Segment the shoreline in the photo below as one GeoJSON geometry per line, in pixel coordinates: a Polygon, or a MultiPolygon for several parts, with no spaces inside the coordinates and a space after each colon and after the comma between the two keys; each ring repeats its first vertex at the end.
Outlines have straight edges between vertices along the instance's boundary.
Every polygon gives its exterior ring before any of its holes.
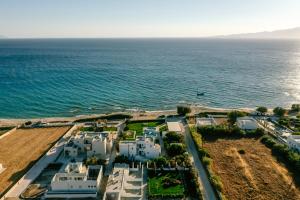
{"type": "MultiPolygon", "coordinates": [[[[17,126],[26,122],[27,121],[31,121],[35,122],[40,121],[47,123],[52,122],[72,122],[76,120],[90,118],[101,117],[110,115],[121,114],[125,114],[130,115],[134,118],[131,119],[141,120],[146,119],[153,119],[157,118],[162,115],[172,115],[177,114],[177,113],[176,109],[169,109],[167,110],[155,110],[151,111],[143,110],[129,110],[121,112],[114,112],[98,114],[89,114],[79,115],[68,117],[52,117],[30,118],[0,118],[0,127],[11,126],[17,126]]],[[[241,111],[250,112],[255,110],[255,108],[223,108],[211,107],[195,105],[190,105],[191,109],[191,114],[195,114],[201,112],[228,112],[233,110],[237,110],[241,111]]]]}

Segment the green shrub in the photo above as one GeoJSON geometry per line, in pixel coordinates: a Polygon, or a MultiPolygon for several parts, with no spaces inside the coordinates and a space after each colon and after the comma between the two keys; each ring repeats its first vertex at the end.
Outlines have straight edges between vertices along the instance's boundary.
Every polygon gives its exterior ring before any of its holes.
{"type": "Polygon", "coordinates": [[[129,164],[130,162],[128,158],[129,157],[127,157],[123,155],[120,155],[116,156],[114,163],[125,163],[129,164]]]}
{"type": "Polygon", "coordinates": [[[231,134],[234,135],[241,136],[245,136],[246,134],[246,132],[245,131],[240,129],[239,127],[235,126],[231,129],[231,134]]]}
{"type": "Polygon", "coordinates": [[[84,163],[86,164],[84,165],[101,165],[105,164],[105,160],[99,159],[96,157],[89,157],[91,158],[87,158],[84,163]]]}
{"type": "Polygon", "coordinates": [[[223,188],[223,185],[220,179],[221,178],[215,175],[211,175],[209,179],[211,183],[218,191],[222,192],[223,188]]]}
{"type": "Polygon", "coordinates": [[[167,149],[167,151],[168,155],[172,157],[175,156],[183,154],[185,151],[185,149],[183,145],[182,144],[178,144],[174,143],[176,144],[171,144],[167,149]]]}
{"type": "Polygon", "coordinates": [[[165,157],[161,156],[157,158],[156,157],[153,161],[156,163],[156,167],[158,167],[158,168],[166,166],[168,161],[167,160],[165,157]]]}
{"type": "Polygon", "coordinates": [[[298,176],[299,175],[300,167],[300,154],[290,149],[285,145],[279,144],[276,142],[271,138],[268,136],[264,136],[261,140],[261,142],[265,144],[267,147],[271,148],[273,154],[283,159],[290,167],[296,171],[296,176],[298,172],[298,176]]]}
{"type": "Polygon", "coordinates": [[[277,107],[273,109],[273,112],[276,116],[281,117],[285,115],[286,111],[284,108],[280,107],[277,107]]]}
{"type": "Polygon", "coordinates": [[[300,104],[294,104],[291,106],[291,110],[297,112],[299,112],[300,110],[300,104]]]}
{"type": "Polygon", "coordinates": [[[265,136],[261,138],[261,142],[265,144],[267,147],[272,148],[276,143],[273,139],[268,136],[265,136]]]}
{"type": "Polygon", "coordinates": [[[181,105],[179,106],[177,106],[177,113],[180,115],[185,115],[191,112],[191,108],[189,106],[185,106],[181,105]]]}
{"type": "Polygon", "coordinates": [[[169,144],[172,143],[182,143],[184,139],[183,137],[184,136],[175,132],[169,132],[167,133],[166,134],[165,139],[169,144]]]}
{"type": "Polygon", "coordinates": [[[80,131],[88,131],[86,132],[91,131],[95,131],[96,127],[90,126],[92,127],[82,127],[81,126],[80,131]]]}
{"type": "Polygon", "coordinates": [[[162,125],[164,126],[161,126],[159,130],[160,132],[167,131],[168,130],[167,125],[162,125]]]}
{"type": "Polygon", "coordinates": [[[211,165],[212,161],[212,159],[208,157],[204,156],[202,159],[202,163],[206,166],[207,166],[211,165]]]}
{"type": "Polygon", "coordinates": [[[246,136],[251,137],[259,137],[264,135],[265,134],[264,129],[260,128],[255,129],[257,130],[248,131],[246,132],[246,136]]]}
{"type": "Polygon", "coordinates": [[[257,111],[261,113],[261,114],[265,114],[268,110],[267,107],[262,106],[260,107],[259,107],[255,110],[257,111]]]}
{"type": "Polygon", "coordinates": [[[244,149],[241,149],[237,151],[239,152],[237,153],[241,154],[245,154],[246,153],[244,149]]]}
{"type": "Polygon", "coordinates": [[[238,117],[242,117],[247,115],[246,114],[245,112],[237,111],[233,111],[228,113],[229,122],[232,124],[234,124],[236,121],[238,117]]]}

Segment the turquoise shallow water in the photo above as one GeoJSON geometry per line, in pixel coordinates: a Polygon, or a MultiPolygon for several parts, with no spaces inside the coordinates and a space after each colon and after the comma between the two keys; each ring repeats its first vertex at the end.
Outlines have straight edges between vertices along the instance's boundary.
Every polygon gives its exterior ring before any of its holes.
{"type": "Polygon", "coordinates": [[[181,101],[197,103],[208,106],[221,107],[253,107],[258,105],[275,106],[288,106],[293,103],[300,102],[300,41],[258,40],[189,39],[38,39],[14,40],[0,40],[0,118],[16,118],[62,116],[70,116],[93,113],[101,113],[133,108],[139,108],[148,110],[165,109],[172,109],[181,101]],[[196,96],[197,89],[206,92],[205,96],[201,97],[196,96]]]}

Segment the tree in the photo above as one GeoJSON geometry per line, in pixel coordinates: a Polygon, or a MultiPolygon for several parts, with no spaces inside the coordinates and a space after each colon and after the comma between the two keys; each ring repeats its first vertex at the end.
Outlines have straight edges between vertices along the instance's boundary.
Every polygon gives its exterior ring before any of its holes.
{"type": "Polygon", "coordinates": [[[300,104],[294,104],[291,106],[291,110],[297,112],[299,112],[300,110],[300,104]]]}
{"type": "Polygon", "coordinates": [[[233,111],[228,113],[229,122],[232,124],[234,124],[237,120],[238,117],[242,117],[245,116],[245,113],[240,111],[233,111]]]}
{"type": "Polygon", "coordinates": [[[123,155],[119,155],[115,157],[115,159],[114,163],[125,163],[129,164],[130,162],[128,158],[129,157],[127,157],[123,155]]]}
{"type": "Polygon", "coordinates": [[[168,132],[166,135],[166,140],[169,144],[172,143],[179,143],[183,142],[183,136],[175,132],[168,132]]]}
{"type": "Polygon", "coordinates": [[[259,107],[255,110],[257,111],[264,115],[268,110],[266,107],[260,106],[262,107],[259,107]]]}
{"type": "Polygon", "coordinates": [[[177,106],[177,113],[180,115],[185,115],[191,112],[191,108],[189,106],[185,106],[179,105],[181,106],[177,106]]]}
{"type": "Polygon", "coordinates": [[[160,157],[154,159],[154,163],[155,162],[157,167],[165,167],[163,166],[167,165],[167,159],[164,157],[160,156],[160,157]]]}
{"type": "Polygon", "coordinates": [[[168,150],[168,155],[172,157],[175,156],[183,154],[185,151],[185,150],[182,144],[172,144],[168,147],[167,152],[168,150]]]}
{"type": "Polygon", "coordinates": [[[284,116],[284,115],[286,112],[287,111],[283,108],[281,107],[277,107],[273,109],[273,112],[276,116],[280,117],[284,116]]]}

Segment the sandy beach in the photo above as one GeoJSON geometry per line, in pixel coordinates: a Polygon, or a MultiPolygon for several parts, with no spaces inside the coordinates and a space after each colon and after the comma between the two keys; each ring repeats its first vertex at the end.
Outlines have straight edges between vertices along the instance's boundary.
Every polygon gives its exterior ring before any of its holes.
{"type": "MultiPolygon", "coordinates": [[[[7,119],[0,119],[0,127],[13,126],[17,126],[22,124],[27,121],[33,121],[31,122],[41,121],[46,123],[55,122],[72,122],[76,120],[90,118],[102,117],[104,116],[118,114],[131,115],[133,120],[150,120],[158,118],[160,116],[165,115],[165,116],[169,115],[173,115],[177,114],[176,109],[172,110],[163,110],[149,111],[137,110],[133,110],[122,112],[113,112],[109,114],[99,114],[81,115],[70,117],[51,117],[41,118],[7,119]]],[[[191,111],[190,115],[193,115],[197,113],[204,112],[228,112],[234,110],[236,110],[248,112],[255,110],[254,108],[216,108],[212,107],[196,106],[191,106],[191,111]]]]}

